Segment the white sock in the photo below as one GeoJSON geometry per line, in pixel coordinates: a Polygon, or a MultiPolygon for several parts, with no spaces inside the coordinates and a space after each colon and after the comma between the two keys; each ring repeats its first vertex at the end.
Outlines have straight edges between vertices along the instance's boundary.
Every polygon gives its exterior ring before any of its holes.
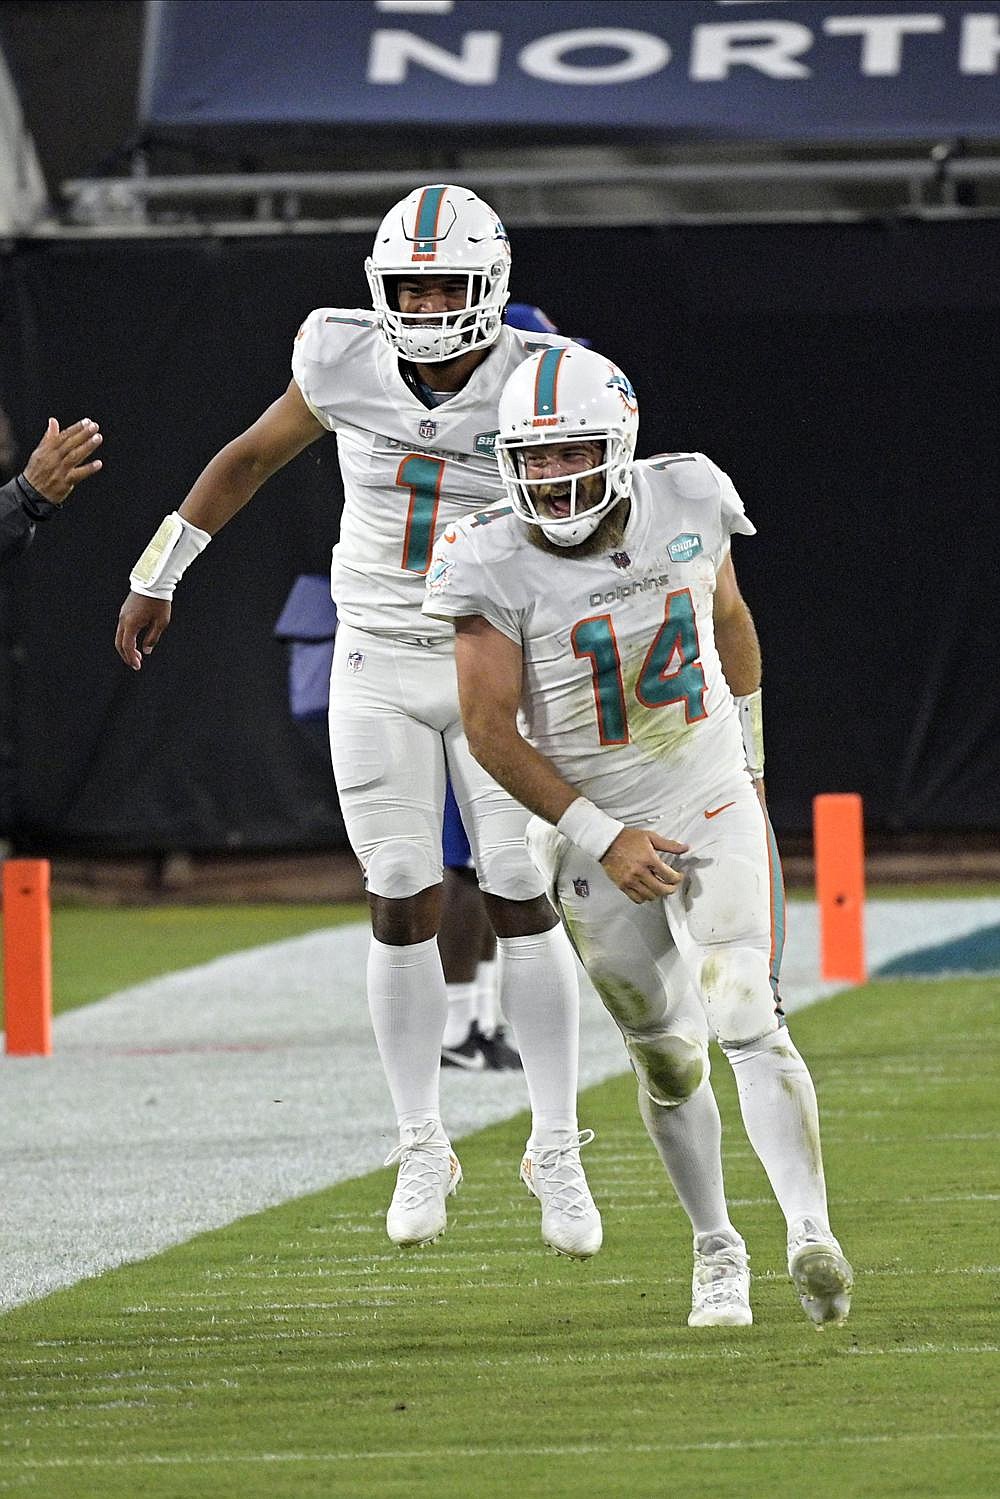
{"type": "Polygon", "coordinates": [[[639,1086],[639,1112],[696,1235],[713,1233],[732,1228],[725,1197],[721,1153],[721,1117],[707,1076],[693,1095],[680,1105],[666,1108],[654,1102],[643,1087],[639,1086]]]}
{"type": "Polygon", "coordinates": [[[457,1047],[467,1040],[471,1026],[477,1015],[477,994],[475,981],[460,983],[446,983],[446,990],[448,1007],[443,1040],[443,1045],[447,1047],[457,1047]]]}
{"type": "Polygon", "coordinates": [[[784,1027],[751,1043],[739,1046],[724,1043],[722,1048],[733,1066],[743,1120],[751,1145],[763,1165],[788,1226],[806,1214],[828,1227],[827,1204],[820,1143],[818,1109],[811,1075],[784,1027]]]}
{"type": "Polygon", "coordinates": [[[475,1014],[480,1031],[487,1037],[493,1037],[498,1025],[497,970],[497,959],[492,959],[478,962],[475,983],[476,987],[475,1014]]]}
{"type": "Polygon", "coordinates": [[[440,1122],[439,1084],[441,1043],[447,1011],[444,977],[436,938],[407,946],[391,946],[371,937],[367,968],[368,1005],[380,1056],[400,1128],[432,1119],[440,1122]]]}
{"type": "Polygon", "coordinates": [[[544,933],[497,940],[500,1008],[511,1026],[521,1058],[532,1111],[532,1140],[555,1130],[577,1130],[576,1106],[579,1036],[579,993],[574,956],[562,927],[555,926],[544,933]]]}

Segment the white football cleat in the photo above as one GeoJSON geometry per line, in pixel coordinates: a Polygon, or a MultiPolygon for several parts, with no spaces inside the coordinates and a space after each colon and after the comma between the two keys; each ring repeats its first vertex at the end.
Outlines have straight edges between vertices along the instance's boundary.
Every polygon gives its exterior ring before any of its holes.
{"type": "Polygon", "coordinates": [[[819,1331],[829,1324],[842,1326],[850,1312],[853,1272],[838,1243],[828,1228],[815,1219],[806,1217],[793,1224],[788,1234],[788,1271],[807,1315],[819,1331]]]}
{"type": "Polygon", "coordinates": [[[753,1320],[749,1299],[750,1279],[749,1263],[744,1241],[734,1229],[727,1229],[716,1233],[696,1235],[694,1241],[694,1264],[692,1280],[692,1304],[687,1324],[692,1327],[739,1327],[751,1325],[753,1320]]]}
{"type": "Polygon", "coordinates": [[[400,1144],[386,1157],[385,1166],[400,1164],[396,1184],[386,1217],[386,1229],[390,1239],[402,1248],[430,1244],[443,1233],[447,1223],[446,1198],[455,1193],[462,1178],[461,1167],[440,1124],[433,1119],[418,1127],[401,1130],[400,1144]]]}
{"type": "Polygon", "coordinates": [[[580,1148],[593,1140],[594,1132],[589,1129],[582,1131],[555,1131],[541,1142],[529,1140],[520,1168],[521,1180],[542,1205],[542,1238],[547,1245],[560,1254],[579,1259],[589,1258],[600,1249],[603,1239],[601,1217],[591,1195],[580,1159],[580,1148]]]}

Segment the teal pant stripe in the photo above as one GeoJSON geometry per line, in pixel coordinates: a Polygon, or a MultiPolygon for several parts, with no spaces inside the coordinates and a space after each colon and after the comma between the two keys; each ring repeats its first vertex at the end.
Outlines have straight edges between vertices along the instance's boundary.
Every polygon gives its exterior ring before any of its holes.
{"type": "Polygon", "coordinates": [[[771,977],[772,989],[777,993],[786,928],[785,895],[779,853],[774,833],[769,818],[766,818],[767,835],[770,854],[770,864],[772,888],[771,893],[774,916],[774,952],[771,977]]]}

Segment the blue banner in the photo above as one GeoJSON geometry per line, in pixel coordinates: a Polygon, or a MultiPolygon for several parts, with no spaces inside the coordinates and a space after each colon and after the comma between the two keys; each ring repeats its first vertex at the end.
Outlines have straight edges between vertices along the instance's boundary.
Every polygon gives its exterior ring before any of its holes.
{"type": "Polygon", "coordinates": [[[149,5],[141,112],[151,126],[305,123],[373,126],[556,127],[602,131],[657,131],[690,137],[823,140],[914,139],[1000,136],[1000,3],[760,3],[756,0],[637,0],[611,4],[582,0],[499,0],[155,0],[149,5]]]}

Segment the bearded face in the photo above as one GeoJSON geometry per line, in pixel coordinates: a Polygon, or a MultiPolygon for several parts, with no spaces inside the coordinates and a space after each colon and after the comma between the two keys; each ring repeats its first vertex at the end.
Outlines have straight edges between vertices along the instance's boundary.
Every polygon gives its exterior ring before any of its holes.
{"type": "Polygon", "coordinates": [[[554,542],[536,525],[527,526],[528,540],[541,551],[555,556],[583,558],[620,549],[629,517],[631,502],[627,500],[617,505],[601,519],[593,533],[575,546],[560,545],[554,542]]]}

